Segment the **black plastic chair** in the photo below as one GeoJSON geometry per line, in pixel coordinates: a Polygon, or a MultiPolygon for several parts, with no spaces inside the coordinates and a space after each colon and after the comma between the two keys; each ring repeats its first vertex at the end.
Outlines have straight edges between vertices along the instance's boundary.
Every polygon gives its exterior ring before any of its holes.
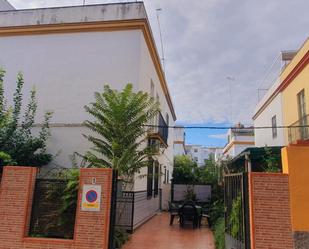
{"type": "Polygon", "coordinates": [[[193,227],[196,228],[199,226],[199,219],[197,210],[194,203],[192,202],[187,202],[181,206],[179,210],[180,224],[181,228],[182,226],[183,228],[187,221],[188,222],[192,223],[193,227]]]}
{"type": "Polygon", "coordinates": [[[173,225],[174,219],[177,215],[178,217],[179,210],[179,206],[177,204],[170,202],[169,201],[169,205],[170,221],[170,225],[173,225]]]}
{"type": "Polygon", "coordinates": [[[202,209],[201,216],[200,214],[199,221],[199,227],[201,226],[202,222],[202,220],[203,218],[207,220],[207,223],[210,228],[211,224],[210,226],[210,220],[209,209],[208,204],[207,206],[203,206],[202,209]]]}

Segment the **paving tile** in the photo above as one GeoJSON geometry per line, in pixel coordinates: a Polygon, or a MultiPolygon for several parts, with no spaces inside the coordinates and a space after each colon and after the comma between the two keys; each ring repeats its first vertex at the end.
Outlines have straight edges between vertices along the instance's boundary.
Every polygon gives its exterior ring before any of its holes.
{"type": "Polygon", "coordinates": [[[203,227],[195,229],[188,227],[184,228],[180,228],[175,219],[174,226],[169,226],[169,213],[160,213],[153,218],[141,227],[133,234],[128,242],[124,245],[123,249],[215,249],[212,231],[207,227],[203,227]]]}

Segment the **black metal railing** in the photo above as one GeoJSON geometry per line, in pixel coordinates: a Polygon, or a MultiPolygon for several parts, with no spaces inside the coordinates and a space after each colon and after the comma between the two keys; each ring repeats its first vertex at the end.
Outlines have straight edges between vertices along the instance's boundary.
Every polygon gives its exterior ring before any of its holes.
{"type": "Polygon", "coordinates": [[[121,196],[117,196],[116,219],[115,226],[122,228],[131,233],[159,210],[162,204],[162,189],[159,189],[159,195],[154,198],[154,190],[152,190],[152,196],[153,196],[150,200],[147,195],[147,190],[141,191],[123,191],[121,196]]]}
{"type": "Polygon", "coordinates": [[[156,123],[155,126],[150,129],[150,136],[151,138],[155,138],[157,136],[162,140],[165,145],[168,145],[168,132],[169,134],[168,126],[161,113],[158,113],[157,121],[154,123],[156,123]]]}
{"type": "Polygon", "coordinates": [[[224,175],[224,192],[225,214],[225,222],[226,244],[226,248],[230,248],[249,249],[250,247],[249,211],[248,192],[248,179],[246,173],[240,173],[236,174],[224,175]]]}
{"type": "Polygon", "coordinates": [[[296,122],[289,126],[288,132],[289,142],[291,144],[295,144],[301,141],[309,140],[309,126],[308,128],[309,120],[309,115],[307,115],[305,116],[296,122]]]}
{"type": "Polygon", "coordinates": [[[167,124],[164,119],[161,113],[159,113],[159,134],[163,140],[165,144],[167,144],[168,136],[168,128],[167,124]]]}
{"type": "Polygon", "coordinates": [[[76,212],[76,207],[72,208],[69,212],[64,212],[63,208],[64,204],[63,193],[66,187],[68,182],[67,180],[49,179],[36,179],[36,182],[33,200],[32,211],[30,225],[29,236],[34,237],[59,238],[72,239],[74,234],[74,228],[76,212]]]}

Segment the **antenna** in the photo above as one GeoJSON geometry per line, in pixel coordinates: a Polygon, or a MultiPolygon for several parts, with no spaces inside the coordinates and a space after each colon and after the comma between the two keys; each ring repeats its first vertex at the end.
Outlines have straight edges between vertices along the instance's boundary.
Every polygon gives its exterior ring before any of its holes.
{"type": "Polygon", "coordinates": [[[230,104],[231,112],[230,110],[231,118],[231,123],[233,126],[233,102],[232,93],[232,89],[231,82],[235,81],[236,80],[235,77],[229,76],[226,77],[226,78],[229,82],[229,90],[230,104]]]}
{"type": "Polygon", "coordinates": [[[161,27],[160,22],[160,18],[159,14],[162,10],[162,8],[157,8],[156,10],[157,18],[159,29],[160,38],[161,44],[161,50],[162,58],[161,58],[164,72],[165,75],[165,60],[164,49],[162,35],[161,27]]]}
{"type": "Polygon", "coordinates": [[[261,92],[264,91],[265,91],[265,92],[269,90],[269,88],[258,88],[258,103],[260,101],[263,96],[263,94],[261,97],[261,92]]]}

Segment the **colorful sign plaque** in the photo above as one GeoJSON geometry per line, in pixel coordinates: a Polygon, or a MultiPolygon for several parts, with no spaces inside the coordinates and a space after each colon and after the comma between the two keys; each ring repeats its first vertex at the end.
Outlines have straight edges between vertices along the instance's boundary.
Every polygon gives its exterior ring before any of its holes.
{"type": "Polygon", "coordinates": [[[83,185],[82,204],[81,210],[84,211],[91,211],[93,212],[100,211],[100,207],[101,191],[101,185],[83,185]]]}

